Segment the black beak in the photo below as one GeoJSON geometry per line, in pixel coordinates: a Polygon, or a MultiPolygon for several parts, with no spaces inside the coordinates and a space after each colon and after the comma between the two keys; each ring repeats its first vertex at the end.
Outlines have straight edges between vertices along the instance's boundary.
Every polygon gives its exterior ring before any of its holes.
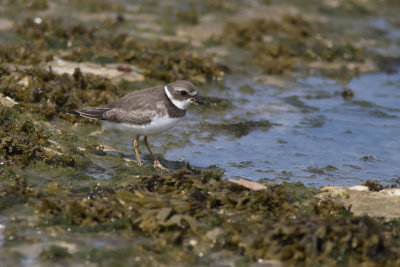
{"type": "Polygon", "coordinates": [[[201,100],[197,95],[192,98],[192,102],[196,104],[203,104],[203,100],[201,100]]]}

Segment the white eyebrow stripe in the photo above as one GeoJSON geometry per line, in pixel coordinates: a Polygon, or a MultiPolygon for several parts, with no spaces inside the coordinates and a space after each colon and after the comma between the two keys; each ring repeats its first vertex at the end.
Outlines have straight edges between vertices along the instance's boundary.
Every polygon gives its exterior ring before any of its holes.
{"type": "Polygon", "coordinates": [[[167,96],[173,104],[174,105],[178,108],[184,110],[192,103],[191,99],[189,99],[182,101],[174,99],[170,93],[166,85],[164,88],[164,90],[167,96]]]}
{"type": "Polygon", "coordinates": [[[194,92],[190,92],[186,90],[188,89],[181,87],[177,87],[177,90],[180,91],[186,91],[189,95],[194,96],[198,93],[196,91],[194,92]]]}

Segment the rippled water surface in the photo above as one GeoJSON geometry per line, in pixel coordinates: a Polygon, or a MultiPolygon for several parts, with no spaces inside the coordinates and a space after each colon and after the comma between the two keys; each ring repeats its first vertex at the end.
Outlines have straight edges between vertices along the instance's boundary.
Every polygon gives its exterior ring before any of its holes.
{"type": "Polygon", "coordinates": [[[364,74],[350,81],[345,87],[354,91],[355,97],[346,101],[340,94],[344,87],[333,80],[314,77],[300,79],[289,88],[274,88],[261,83],[255,83],[245,79],[228,80],[226,89],[209,91],[207,95],[226,98],[232,102],[233,108],[222,111],[212,111],[213,107],[204,108],[196,107],[190,109],[188,116],[180,125],[165,135],[152,137],[152,143],[156,146],[163,146],[169,143],[168,149],[162,150],[165,159],[179,161],[184,159],[196,166],[205,167],[215,165],[225,170],[226,177],[231,178],[243,177],[254,180],[265,178],[272,181],[300,181],[313,186],[360,184],[369,179],[375,179],[387,184],[399,177],[400,155],[400,105],[400,74],[364,74]],[[268,120],[274,125],[268,130],[263,128],[250,130],[248,134],[239,137],[225,128],[201,127],[201,121],[208,123],[232,123],[268,120]],[[251,93],[243,93],[243,84],[251,86],[251,93]]]}

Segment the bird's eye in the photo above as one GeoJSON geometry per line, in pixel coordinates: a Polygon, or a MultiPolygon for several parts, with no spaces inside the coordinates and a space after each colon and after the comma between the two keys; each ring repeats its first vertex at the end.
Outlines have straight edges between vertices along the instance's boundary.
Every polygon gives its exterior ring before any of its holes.
{"type": "Polygon", "coordinates": [[[185,91],[179,91],[180,95],[182,96],[186,96],[189,94],[185,91]]]}

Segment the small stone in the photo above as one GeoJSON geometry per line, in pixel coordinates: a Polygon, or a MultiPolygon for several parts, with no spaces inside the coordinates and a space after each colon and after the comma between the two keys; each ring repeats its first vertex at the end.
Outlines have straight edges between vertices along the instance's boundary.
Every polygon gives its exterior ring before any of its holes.
{"type": "Polygon", "coordinates": [[[2,105],[6,107],[9,107],[10,108],[14,106],[19,103],[16,102],[11,98],[7,96],[4,96],[4,94],[0,93],[0,105],[2,105]]]}
{"type": "Polygon", "coordinates": [[[255,191],[264,190],[268,188],[266,186],[256,182],[250,181],[245,179],[241,179],[237,180],[229,179],[228,181],[242,186],[251,190],[255,191]]]}

